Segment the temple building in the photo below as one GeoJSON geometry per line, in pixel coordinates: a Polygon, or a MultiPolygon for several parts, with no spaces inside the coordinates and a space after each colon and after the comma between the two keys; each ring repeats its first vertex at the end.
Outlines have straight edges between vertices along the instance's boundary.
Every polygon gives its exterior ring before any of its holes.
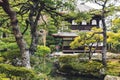
{"type": "MultiPolygon", "coordinates": [[[[81,46],[79,48],[73,49],[70,48],[70,44],[74,39],[74,38],[78,36],[76,32],[85,31],[90,31],[92,27],[99,27],[97,28],[101,27],[101,16],[99,15],[94,15],[90,21],[89,22],[84,20],[78,24],[73,20],[69,21],[71,22],[71,25],[69,27],[71,30],[71,32],[69,32],[57,31],[59,32],[52,35],[54,38],[58,38],[58,40],[63,40],[61,41],[60,42],[61,46],[60,44],[60,49],[61,49],[63,53],[69,53],[80,52],[84,52],[85,48],[81,46]]],[[[81,4],[81,6],[79,6],[79,11],[83,11],[81,12],[86,11],[88,11],[93,9],[94,8],[89,8],[91,7],[84,5],[86,4],[81,4]]],[[[97,52],[100,52],[102,49],[102,44],[99,44],[99,47],[97,48],[97,52]]],[[[58,43],[59,45],[59,42],[58,43]]]]}

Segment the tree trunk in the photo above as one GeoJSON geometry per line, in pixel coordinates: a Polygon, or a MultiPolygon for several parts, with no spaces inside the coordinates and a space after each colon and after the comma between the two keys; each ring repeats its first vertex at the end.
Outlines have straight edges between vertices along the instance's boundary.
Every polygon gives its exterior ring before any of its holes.
{"type": "Polygon", "coordinates": [[[22,62],[23,66],[25,66],[27,68],[31,68],[30,64],[30,60],[29,51],[27,48],[27,45],[23,38],[23,35],[22,35],[18,26],[18,20],[16,16],[16,12],[11,9],[9,4],[8,0],[2,0],[2,2],[0,2],[0,6],[2,6],[3,10],[7,13],[11,20],[12,30],[14,35],[19,48],[20,48],[20,52],[22,56],[22,62]]]}
{"type": "Polygon", "coordinates": [[[33,55],[36,50],[38,43],[39,37],[37,29],[37,27],[34,22],[33,19],[33,17],[31,16],[29,16],[30,23],[31,35],[31,39],[32,37],[31,42],[30,48],[29,51],[30,49],[30,54],[32,54],[33,55]]]}
{"type": "Polygon", "coordinates": [[[105,0],[104,5],[102,5],[102,17],[103,31],[103,42],[102,55],[102,62],[104,66],[107,66],[106,58],[107,48],[107,36],[106,32],[107,30],[105,20],[105,10],[106,4],[108,0],[105,0]]]}
{"type": "Polygon", "coordinates": [[[109,0],[105,0],[101,2],[104,2],[102,3],[97,0],[94,0],[94,2],[102,7],[102,11],[101,15],[102,19],[103,31],[103,42],[102,55],[102,62],[104,66],[107,66],[106,58],[107,48],[107,37],[106,32],[107,28],[106,30],[105,16],[106,10],[105,12],[106,5],[109,0]]]}
{"type": "Polygon", "coordinates": [[[107,47],[107,41],[106,28],[104,17],[102,18],[103,30],[103,42],[102,55],[102,62],[104,66],[107,66],[106,59],[107,47]]]}
{"type": "Polygon", "coordinates": [[[38,43],[39,37],[38,33],[31,28],[31,36],[32,38],[30,47],[29,51],[30,49],[30,54],[32,54],[33,55],[36,50],[38,43]]]}
{"type": "Polygon", "coordinates": [[[89,60],[91,60],[92,56],[91,57],[92,51],[92,46],[89,46],[89,60]]]}
{"type": "Polygon", "coordinates": [[[38,13],[37,11],[36,19],[33,14],[35,13],[31,10],[29,16],[30,25],[31,33],[31,38],[32,38],[30,47],[29,51],[30,49],[30,54],[34,55],[33,54],[35,53],[39,40],[40,35],[40,31],[37,30],[37,27],[38,23],[41,13],[41,9],[39,9],[38,13]]]}

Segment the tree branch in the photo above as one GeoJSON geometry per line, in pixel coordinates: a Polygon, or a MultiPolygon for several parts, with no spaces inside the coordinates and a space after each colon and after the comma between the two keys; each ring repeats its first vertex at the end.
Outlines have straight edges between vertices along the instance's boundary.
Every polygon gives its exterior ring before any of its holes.
{"type": "Polygon", "coordinates": [[[101,6],[103,6],[103,5],[97,2],[97,0],[95,0],[95,3],[101,6]]]}
{"type": "Polygon", "coordinates": [[[37,15],[34,23],[36,27],[36,25],[37,25],[41,15],[41,9],[39,9],[39,12],[38,10],[37,15]]]}
{"type": "Polygon", "coordinates": [[[92,36],[86,39],[87,40],[88,40],[92,38],[95,34],[103,34],[103,32],[95,32],[91,35],[92,36]]]}
{"type": "Polygon", "coordinates": [[[17,4],[10,7],[14,7],[26,4],[27,3],[19,3],[17,4]]]}
{"type": "Polygon", "coordinates": [[[28,28],[29,22],[30,21],[26,20],[26,27],[24,31],[23,30],[22,35],[24,35],[28,28]]]}
{"type": "Polygon", "coordinates": [[[106,4],[108,0],[105,0],[104,4],[102,5],[106,5],[106,4]]]}
{"type": "Polygon", "coordinates": [[[57,15],[62,16],[62,14],[51,9],[46,6],[47,8],[44,9],[49,13],[55,13],[57,15]]]}
{"type": "Polygon", "coordinates": [[[46,25],[47,25],[46,21],[44,19],[42,14],[41,13],[41,18],[45,24],[46,25]]]}

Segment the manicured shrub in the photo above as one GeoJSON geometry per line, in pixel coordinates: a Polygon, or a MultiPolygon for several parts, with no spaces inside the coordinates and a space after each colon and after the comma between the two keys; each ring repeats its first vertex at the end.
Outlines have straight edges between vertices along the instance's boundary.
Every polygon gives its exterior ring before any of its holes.
{"type": "Polygon", "coordinates": [[[38,56],[45,56],[45,55],[50,53],[51,51],[49,47],[45,46],[39,46],[38,44],[37,49],[37,50],[35,54],[38,56]]]}
{"type": "Polygon", "coordinates": [[[0,57],[0,63],[4,62],[5,59],[2,57],[0,57]]]}
{"type": "Polygon", "coordinates": [[[99,75],[100,68],[101,70],[103,66],[102,65],[100,62],[93,61],[89,61],[87,62],[80,62],[78,63],[74,62],[70,63],[72,67],[75,71],[79,72],[84,75],[85,74],[86,76],[86,74],[95,76],[98,75],[99,75]]]}
{"type": "Polygon", "coordinates": [[[102,63],[98,61],[93,61],[83,60],[79,60],[78,56],[64,56],[59,58],[60,68],[59,70],[66,73],[71,74],[75,74],[76,73],[82,75],[86,75],[99,76],[100,74],[100,72],[99,72],[103,67],[102,63]]]}
{"type": "Polygon", "coordinates": [[[1,56],[5,58],[7,60],[11,60],[11,61],[16,58],[20,57],[20,53],[19,50],[10,50],[6,52],[1,54],[1,56]]]}
{"type": "Polygon", "coordinates": [[[108,65],[106,69],[106,74],[110,75],[119,76],[120,76],[120,62],[116,60],[112,60],[114,61],[110,61],[106,62],[108,63],[108,65]]]}
{"type": "Polygon", "coordinates": [[[59,57],[59,62],[63,63],[67,63],[77,61],[79,61],[78,56],[69,55],[67,56],[63,56],[59,57]]]}
{"type": "Polygon", "coordinates": [[[20,77],[27,80],[33,80],[31,79],[35,77],[35,73],[31,70],[27,69],[23,67],[15,67],[11,65],[7,64],[0,64],[0,73],[2,73],[6,74],[6,76],[11,78],[12,76],[19,77],[20,77]]]}

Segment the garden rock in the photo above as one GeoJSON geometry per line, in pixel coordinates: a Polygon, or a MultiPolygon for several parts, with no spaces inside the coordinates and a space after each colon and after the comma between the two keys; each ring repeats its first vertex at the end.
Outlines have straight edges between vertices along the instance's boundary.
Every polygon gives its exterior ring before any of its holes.
{"type": "Polygon", "coordinates": [[[104,79],[105,80],[120,80],[120,77],[116,76],[106,75],[104,79]]]}

